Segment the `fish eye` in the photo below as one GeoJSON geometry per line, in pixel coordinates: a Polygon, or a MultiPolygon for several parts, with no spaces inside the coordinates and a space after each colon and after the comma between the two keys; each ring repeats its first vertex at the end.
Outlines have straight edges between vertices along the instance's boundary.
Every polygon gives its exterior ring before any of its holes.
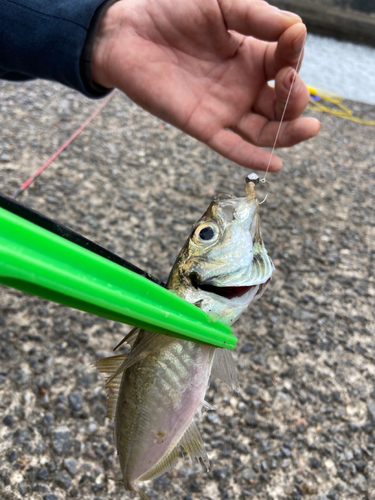
{"type": "Polygon", "coordinates": [[[199,235],[198,235],[201,240],[207,241],[213,239],[214,235],[215,235],[214,231],[211,226],[206,226],[199,231],[199,235]]]}
{"type": "Polygon", "coordinates": [[[194,235],[194,238],[197,243],[203,243],[210,242],[215,241],[218,235],[218,230],[216,226],[216,225],[212,224],[206,224],[197,228],[194,235]]]}

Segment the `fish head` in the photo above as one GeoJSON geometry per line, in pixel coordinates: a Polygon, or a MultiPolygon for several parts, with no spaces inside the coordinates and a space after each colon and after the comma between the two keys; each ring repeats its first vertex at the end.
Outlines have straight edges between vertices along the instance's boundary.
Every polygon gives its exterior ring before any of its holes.
{"type": "Polygon", "coordinates": [[[175,291],[179,295],[221,321],[232,324],[251,302],[262,295],[275,268],[262,240],[260,227],[259,204],[255,194],[255,185],[259,179],[255,174],[251,174],[246,191],[246,197],[236,197],[226,194],[221,194],[215,197],[205,213],[194,226],[190,235],[179,255],[171,272],[167,286],[175,291]]]}

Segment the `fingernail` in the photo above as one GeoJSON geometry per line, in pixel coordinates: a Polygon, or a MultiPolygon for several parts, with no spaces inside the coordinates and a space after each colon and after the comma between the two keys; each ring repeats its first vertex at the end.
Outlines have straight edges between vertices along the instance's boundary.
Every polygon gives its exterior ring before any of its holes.
{"type": "Polygon", "coordinates": [[[294,69],[292,69],[285,75],[283,83],[288,92],[293,84],[292,91],[293,93],[297,93],[301,87],[301,83],[297,77],[297,75],[295,76],[296,73],[294,69]]]}
{"type": "Polygon", "coordinates": [[[292,50],[296,52],[300,52],[304,44],[306,38],[306,34],[307,32],[306,27],[305,27],[304,31],[298,35],[298,36],[291,44],[292,50]]]}
{"type": "Polygon", "coordinates": [[[302,21],[302,20],[299,15],[296,14],[292,12],[284,10],[279,9],[282,14],[283,15],[287,17],[290,17],[298,19],[301,21],[302,21]]]}

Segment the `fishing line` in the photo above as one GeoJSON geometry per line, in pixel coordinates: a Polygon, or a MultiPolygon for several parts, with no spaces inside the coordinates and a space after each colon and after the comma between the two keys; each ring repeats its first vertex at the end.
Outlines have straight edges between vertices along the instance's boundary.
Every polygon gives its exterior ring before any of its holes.
{"type": "MultiPolygon", "coordinates": [[[[289,101],[295,80],[297,75],[297,71],[299,67],[304,49],[307,37],[305,37],[297,62],[289,91],[287,97],[278,128],[267,166],[264,177],[259,181],[264,184],[268,182],[266,178],[274,152],[284,118],[289,101]]],[[[261,202],[263,203],[266,198],[261,202]]]]}

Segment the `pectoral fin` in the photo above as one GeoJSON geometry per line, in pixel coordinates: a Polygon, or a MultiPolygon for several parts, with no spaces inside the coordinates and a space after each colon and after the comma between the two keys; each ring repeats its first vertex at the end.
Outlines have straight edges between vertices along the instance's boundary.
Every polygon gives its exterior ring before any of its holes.
{"type": "Polygon", "coordinates": [[[124,343],[126,343],[130,345],[134,345],[133,344],[137,338],[138,334],[140,333],[141,329],[137,327],[134,327],[118,344],[114,347],[113,351],[115,351],[124,343]]]}
{"type": "Polygon", "coordinates": [[[233,358],[232,353],[227,349],[221,349],[219,348],[215,350],[213,365],[211,372],[211,376],[218,378],[227,384],[232,389],[238,390],[239,384],[235,362],[233,358]]]}

